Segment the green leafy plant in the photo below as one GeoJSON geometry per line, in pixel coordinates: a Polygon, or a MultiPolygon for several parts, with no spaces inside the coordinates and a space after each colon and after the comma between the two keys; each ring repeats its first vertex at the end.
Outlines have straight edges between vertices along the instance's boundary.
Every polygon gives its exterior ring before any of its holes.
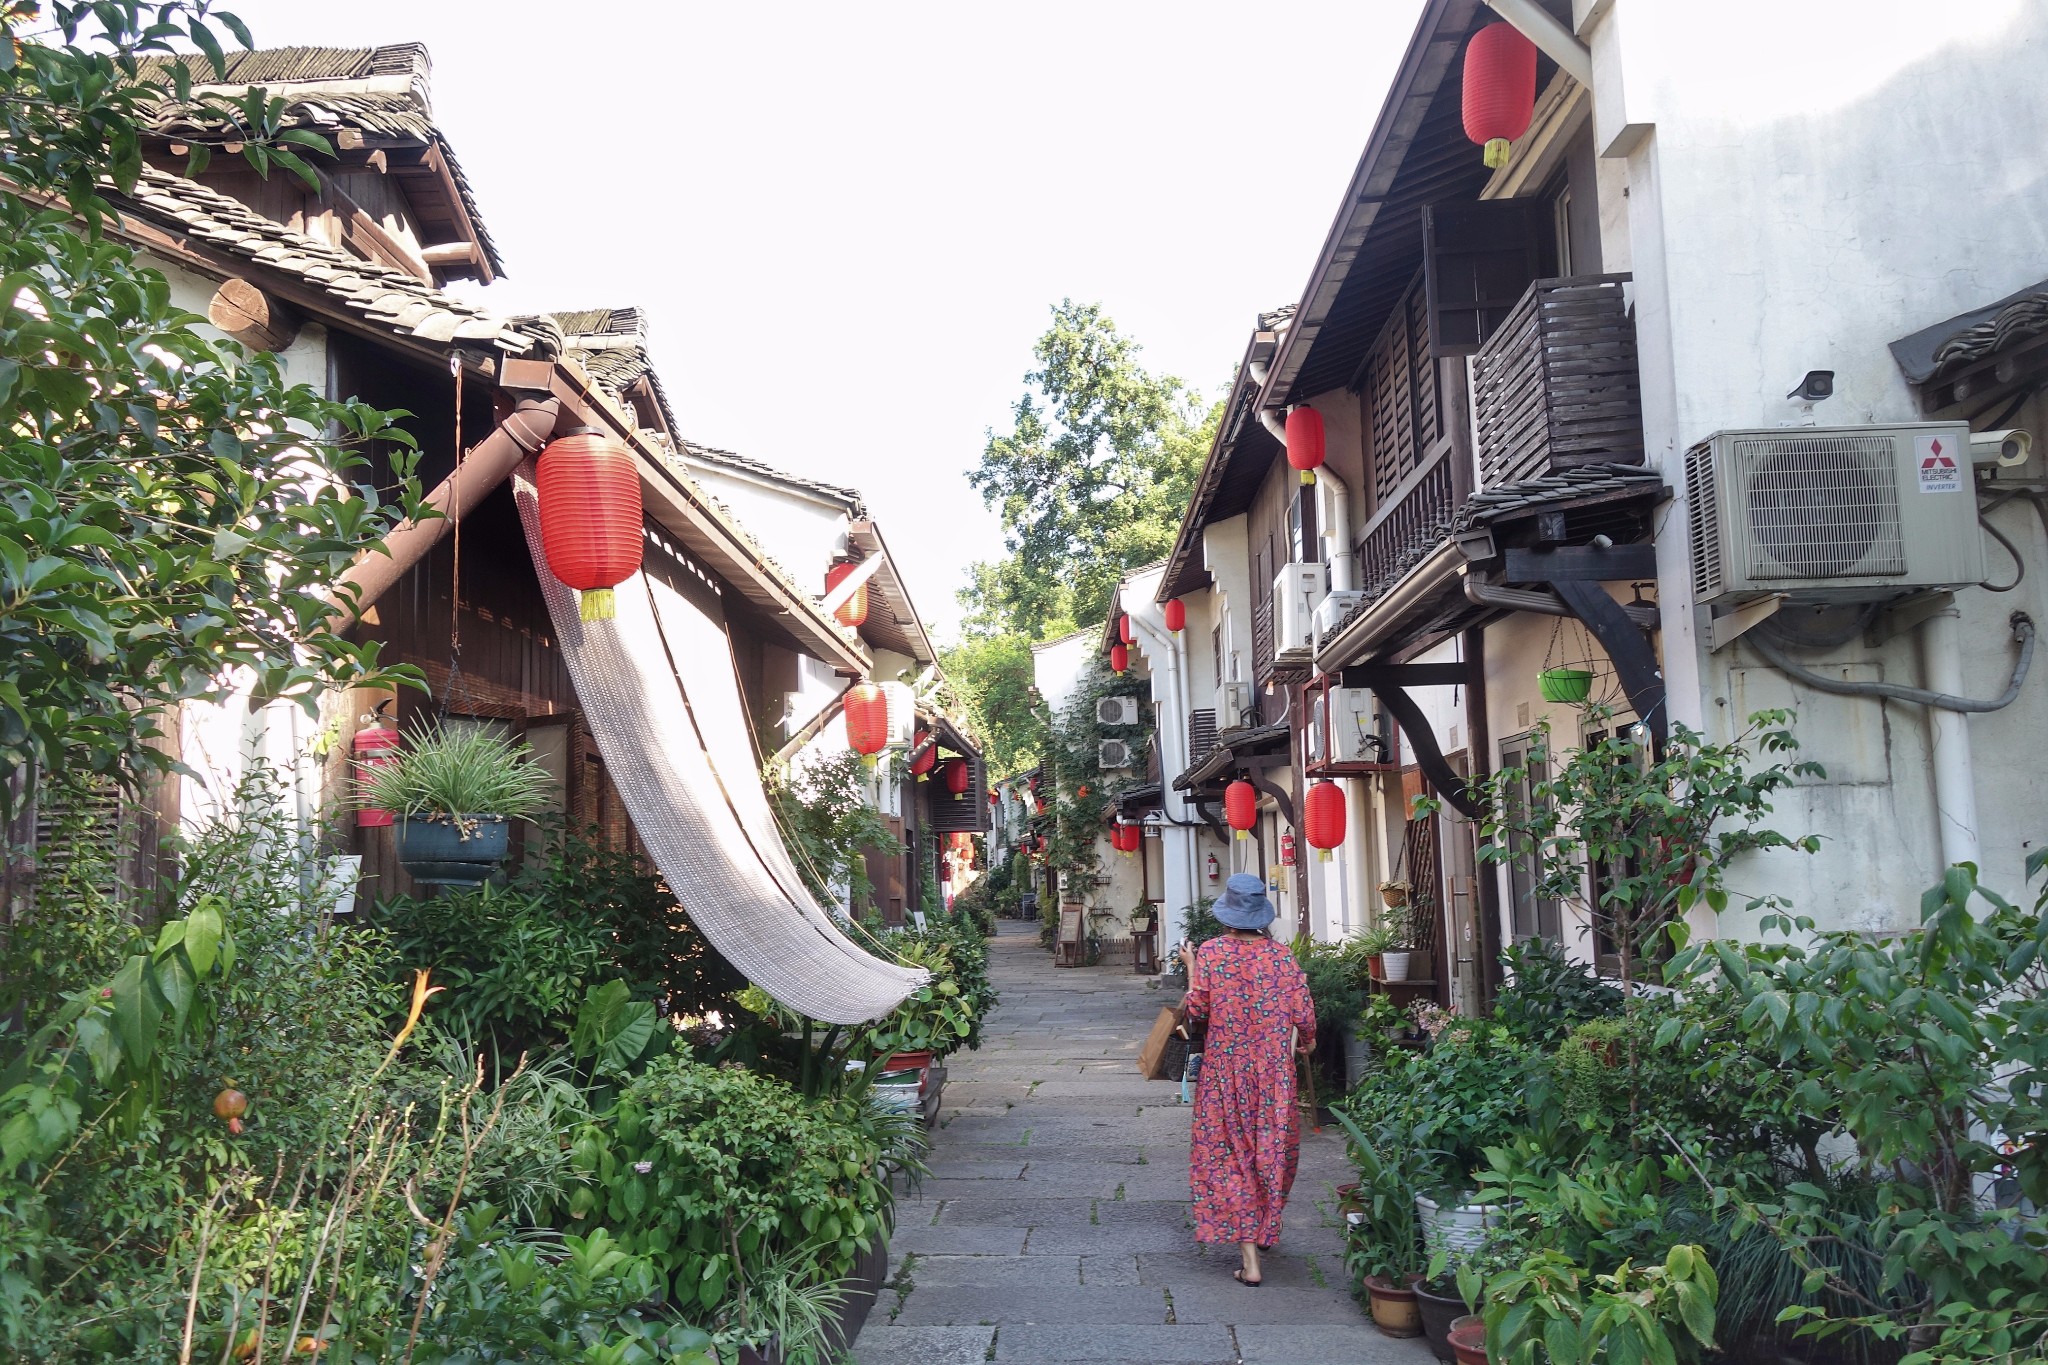
{"type": "Polygon", "coordinates": [[[1347,1266],[1354,1274],[1378,1276],[1400,1286],[1407,1275],[1425,1270],[1416,1204],[1418,1176],[1427,1155],[1414,1147],[1415,1127],[1412,1107],[1381,1116],[1371,1131],[1343,1107],[1332,1111],[1347,1137],[1347,1150],[1358,1177],[1357,1198],[1363,1217],[1351,1226],[1347,1238],[1347,1266]]]}
{"type": "Polygon", "coordinates": [[[435,725],[416,733],[396,760],[373,769],[362,785],[361,804],[408,815],[447,819],[486,815],[521,818],[544,810],[552,793],[552,780],[523,741],[513,741],[477,725],[435,725]]]}
{"type": "Polygon", "coordinates": [[[1662,1265],[1636,1265],[1626,1260],[1612,1272],[1589,1275],[1555,1251],[1538,1251],[1522,1266],[1494,1276],[1484,1288],[1488,1357],[1505,1365],[1532,1365],[1541,1358],[1555,1365],[1670,1365],[1697,1360],[1702,1351],[1713,1349],[1718,1282],[1702,1248],[1681,1243],[1670,1248],[1662,1265]]]}
{"type": "Polygon", "coordinates": [[[867,797],[867,775],[860,755],[849,750],[835,755],[809,755],[787,768],[771,765],[764,772],[764,783],[778,823],[808,888],[824,905],[839,906],[845,896],[856,910],[866,904],[873,888],[866,874],[866,855],[870,850],[900,854],[903,845],[867,797]]]}
{"type": "Polygon", "coordinates": [[[1493,1019],[1527,1042],[1550,1046],[1577,1024],[1617,1013],[1624,997],[1614,985],[1601,981],[1589,968],[1570,959],[1559,943],[1533,936],[1504,950],[1501,958],[1510,978],[1494,1000],[1493,1019]]]}

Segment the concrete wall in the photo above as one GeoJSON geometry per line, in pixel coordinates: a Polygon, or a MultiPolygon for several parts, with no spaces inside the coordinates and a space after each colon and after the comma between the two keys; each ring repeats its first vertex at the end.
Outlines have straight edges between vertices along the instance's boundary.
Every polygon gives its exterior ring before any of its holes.
{"type": "MultiPolygon", "coordinates": [[[[1819,407],[1823,425],[1919,420],[1886,343],[2048,275],[2048,166],[2022,152],[2048,132],[2048,7],[2031,0],[1989,0],[1932,11],[1920,4],[1831,1],[1792,7],[1745,0],[1707,7],[1618,0],[1585,30],[1595,57],[1595,138],[1605,186],[1625,167],[1625,217],[1603,203],[1607,262],[1633,267],[1648,450],[1675,484],[1684,449],[1719,428],[1776,425],[1793,417],[1783,396],[1808,369],[1834,369],[1837,396],[1819,407]]],[[[1938,877],[1927,720],[1916,706],[1806,694],[1741,647],[1705,654],[1689,596],[1682,486],[1660,527],[1662,642],[1674,719],[1727,738],[1758,705],[1795,705],[1807,754],[1831,770],[1780,807],[1778,827],[1825,840],[1818,857],[1777,856],[1740,871],[1741,891],[1780,891],[1825,925],[1877,928],[1916,923],[1919,892],[1938,877]]],[[[2033,755],[2048,725],[2048,680],[2036,680],[2012,709],[1970,721],[1985,879],[2016,892],[2027,847],[2047,831],[2035,817],[2033,755]]],[[[1966,673],[1978,695],[1995,695],[2011,669],[2007,614],[2021,608],[2043,620],[2048,573],[2040,526],[2023,505],[1993,515],[2028,559],[2027,579],[2015,593],[1961,592],[1966,673]]],[[[1874,650],[1852,645],[1812,660],[1861,675],[1919,685],[1926,675],[1911,635],[1874,650]]],[[[2009,578],[2009,558],[1990,546],[1992,573],[2009,578]]],[[[1746,932],[1745,915],[1730,913],[1722,931],[1746,932]]]]}

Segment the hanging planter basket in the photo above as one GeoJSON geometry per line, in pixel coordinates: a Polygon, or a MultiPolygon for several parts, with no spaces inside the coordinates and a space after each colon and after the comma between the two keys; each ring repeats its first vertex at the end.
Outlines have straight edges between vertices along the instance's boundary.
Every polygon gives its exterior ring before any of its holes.
{"type": "Polygon", "coordinates": [[[1577,704],[1586,702],[1590,695],[1594,675],[1589,669],[1567,668],[1546,668],[1538,674],[1539,691],[1544,702],[1577,704]]]}
{"type": "Polygon", "coordinates": [[[508,857],[510,822],[504,815],[480,814],[458,817],[402,816],[397,819],[397,858],[414,881],[432,885],[476,886],[488,881],[508,857]]]}

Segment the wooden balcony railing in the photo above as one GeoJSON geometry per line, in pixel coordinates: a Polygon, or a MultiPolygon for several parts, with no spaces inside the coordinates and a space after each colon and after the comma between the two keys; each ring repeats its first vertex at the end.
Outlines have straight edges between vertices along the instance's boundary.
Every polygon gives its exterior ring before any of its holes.
{"type": "Polygon", "coordinates": [[[1368,524],[1359,544],[1359,584],[1369,595],[1381,591],[1445,539],[1461,500],[1453,466],[1453,451],[1450,442],[1442,442],[1429,459],[1392,490],[1368,524]]]}
{"type": "Polygon", "coordinates": [[[1481,485],[1490,486],[1513,482],[1581,464],[1600,462],[1642,463],[1644,442],[1635,331],[1622,290],[1628,274],[1537,279],[1472,359],[1481,485]]]}

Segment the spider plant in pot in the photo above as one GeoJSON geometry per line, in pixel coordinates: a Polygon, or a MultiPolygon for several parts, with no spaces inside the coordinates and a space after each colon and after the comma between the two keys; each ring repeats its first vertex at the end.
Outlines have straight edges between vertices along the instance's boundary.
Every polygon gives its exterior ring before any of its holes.
{"type": "Polygon", "coordinates": [[[1381,955],[1385,981],[1402,983],[1408,979],[1411,965],[1415,908],[1404,888],[1402,902],[1387,908],[1383,926],[1392,939],[1381,955]]]}
{"type": "Polygon", "coordinates": [[[481,726],[435,726],[419,732],[396,762],[379,768],[363,783],[362,800],[369,806],[397,812],[397,857],[414,879],[429,884],[476,885],[488,880],[508,855],[511,819],[534,815],[546,808],[553,784],[524,743],[505,739],[481,726]]]}

